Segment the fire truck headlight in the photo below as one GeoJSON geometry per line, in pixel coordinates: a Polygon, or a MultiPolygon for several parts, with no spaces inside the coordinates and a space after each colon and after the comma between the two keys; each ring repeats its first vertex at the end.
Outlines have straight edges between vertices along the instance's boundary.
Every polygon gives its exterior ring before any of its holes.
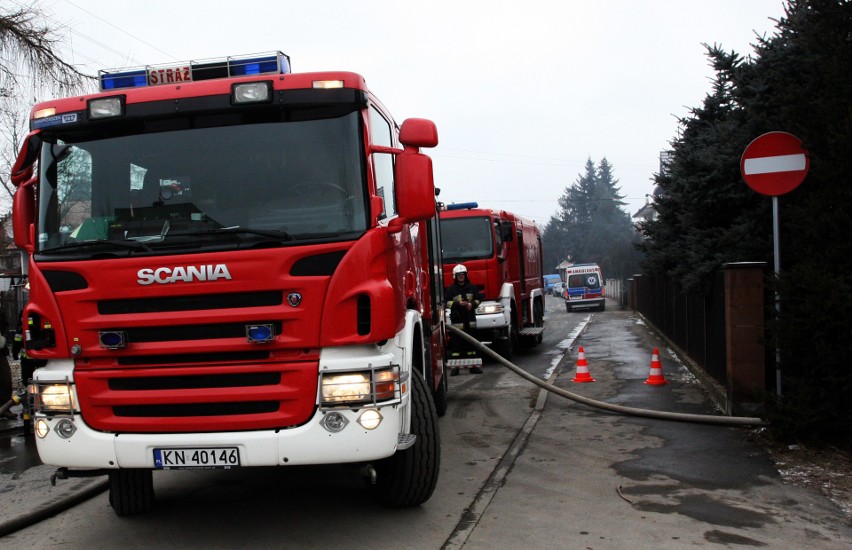
{"type": "Polygon", "coordinates": [[[88,115],[90,120],[92,120],[122,116],[124,113],[124,104],[123,97],[110,97],[106,98],[99,98],[88,101],[88,115]]]}
{"type": "Polygon", "coordinates": [[[74,409],[71,388],[69,384],[49,384],[45,385],[37,385],[37,391],[35,394],[35,408],[36,412],[43,412],[51,414],[73,414],[74,409]]]}
{"type": "Polygon", "coordinates": [[[357,420],[357,423],[367,430],[373,430],[378,427],[383,419],[383,417],[379,411],[375,409],[365,409],[360,415],[357,420]]]}
{"type": "Polygon", "coordinates": [[[330,405],[341,404],[349,402],[362,402],[370,399],[371,393],[371,381],[369,372],[361,372],[357,373],[350,373],[326,375],[322,376],[322,400],[324,405],[330,405]]]}
{"type": "Polygon", "coordinates": [[[272,96],[271,89],[271,83],[267,81],[261,82],[241,83],[233,85],[232,94],[232,100],[234,104],[259,103],[266,103],[270,101],[272,96]]]}
{"type": "Polygon", "coordinates": [[[397,367],[370,371],[323,374],[321,384],[322,406],[342,406],[353,404],[373,403],[392,400],[400,396],[400,375],[397,367]]]}
{"type": "Polygon", "coordinates": [[[476,314],[496,314],[504,312],[504,307],[499,304],[488,304],[480,306],[476,310],[476,314]]]}
{"type": "Polygon", "coordinates": [[[49,426],[46,420],[43,419],[39,419],[35,422],[34,429],[35,434],[41,439],[43,439],[46,437],[50,430],[49,426]]]}

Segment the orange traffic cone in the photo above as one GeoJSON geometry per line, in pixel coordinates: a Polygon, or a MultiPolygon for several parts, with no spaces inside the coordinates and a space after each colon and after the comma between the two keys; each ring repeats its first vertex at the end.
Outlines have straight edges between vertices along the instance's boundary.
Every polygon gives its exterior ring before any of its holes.
{"type": "Polygon", "coordinates": [[[584,348],[581,346],[578,351],[578,357],[576,369],[576,374],[572,381],[578,383],[594,382],[596,380],[591,377],[588,369],[588,365],[585,357],[584,348]]]}
{"type": "Polygon", "coordinates": [[[659,353],[658,348],[654,348],[651,361],[649,378],[643,383],[651,385],[660,385],[667,384],[667,381],[664,377],[660,360],[659,359],[659,353]]]}

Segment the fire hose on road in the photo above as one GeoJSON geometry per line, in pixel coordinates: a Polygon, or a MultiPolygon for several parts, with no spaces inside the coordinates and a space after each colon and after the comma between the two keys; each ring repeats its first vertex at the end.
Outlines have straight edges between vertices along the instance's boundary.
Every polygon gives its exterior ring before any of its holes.
{"type": "Polygon", "coordinates": [[[480,352],[494,359],[507,368],[528,381],[552,393],[592,407],[615,413],[664,420],[732,426],[765,426],[769,424],[760,418],[692,414],[650,410],[618,405],[595,400],[557,387],[542,380],[524,371],[457,327],[447,325],[453,336],[461,338],[480,352]]]}

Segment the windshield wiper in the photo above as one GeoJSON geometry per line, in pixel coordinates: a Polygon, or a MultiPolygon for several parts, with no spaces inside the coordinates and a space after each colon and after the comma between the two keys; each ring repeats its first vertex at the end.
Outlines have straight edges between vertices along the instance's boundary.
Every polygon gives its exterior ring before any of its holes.
{"type": "Polygon", "coordinates": [[[38,251],[39,254],[45,254],[60,253],[89,248],[95,249],[112,250],[118,249],[134,251],[135,250],[152,251],[151,247],[141,242],[135,241],[99,240],[97,241],[81,241],[68,243],[62,246],[50,248],[38,251]]]}
{"type": "Polygon", "coordinates": [[[238,226],[234,226],[232,227],[225,227],[214,230],[211,232],[218,234],[248,234],[262,236],[285,241],[294,240],[294,237],[282,230],[264,230],[249,228],[242,228],[238,226]]]}
{"type": "Polygon", "coordinates": [[[231,235],[239,235],[243,234],[260,236],[275,240],[277,242],[295,240],[295,238],[286,232],[279,230],[265,230],[249,228],[244,228],[237,226],[232,226],[200,231],[172,231],[168,233],[167,237],[182,236],[231,235]]]}

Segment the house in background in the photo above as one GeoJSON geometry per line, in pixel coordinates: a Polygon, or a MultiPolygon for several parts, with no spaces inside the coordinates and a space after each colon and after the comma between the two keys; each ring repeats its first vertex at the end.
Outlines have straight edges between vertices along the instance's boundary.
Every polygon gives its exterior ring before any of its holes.
{"type": "Polygon", "coordinates": [[[26,300],[25,281],[22,274],[21,251],[15,246],[12,227],[12,216],[10,212],[0,219],[0,326],[4,326],[8,329],[16,328],[18,321],[18,316],[26,300]]]}

